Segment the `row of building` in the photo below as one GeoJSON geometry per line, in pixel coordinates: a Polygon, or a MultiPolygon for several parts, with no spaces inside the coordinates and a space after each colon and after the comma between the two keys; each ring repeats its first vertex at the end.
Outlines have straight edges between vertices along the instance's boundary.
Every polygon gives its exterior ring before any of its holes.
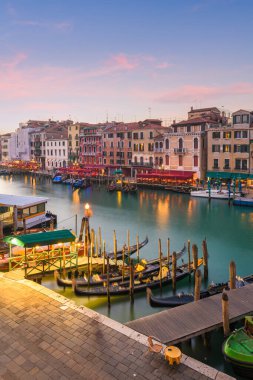
{"type": "Polygon", "coordinates": [[[74,123],[70,120],[60,122],[52,121],[30,121],[20,125],[15,132],[0,136],[0,158],[2,162],[17,160],[38,162],[42,170],[54,171],[60,168],[67,167],[77,163],[84,167],[95,167],[110,171],[120,168],[128,175],[133,176],[137,173],[150,173],[155,170],[171,171],[175,176],[185,173],[187,178],[203,179],[207,177],[216,178],[237,178],[253,180],[253,112],[244,110],[237,111],[228,116],[215,107],[197,109],[190,108],[187,119],[179,122],[174,121],[170,127],[164,127],[161,120],[153,119],[130,123],[116,122],[109,122],[96,124],[86,123],[74,123]]]}

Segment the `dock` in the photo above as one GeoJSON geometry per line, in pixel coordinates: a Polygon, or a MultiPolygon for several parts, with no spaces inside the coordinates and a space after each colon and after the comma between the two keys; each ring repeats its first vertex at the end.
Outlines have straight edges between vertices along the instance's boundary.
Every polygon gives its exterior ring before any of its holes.
{"type": "MultiPolygon", "coordinates": [[[[213,330],[222,326],[222,294],[218,294],[208,298],[170,309],[145,317],[132,321],[127,323],[127,326],[140,333],[148,336],[150,335],[154,336],[164,344],[174,344],[185,341],[191,338],[213,330]]],[[[245,315],[249,315],[253,314],[253,283],[240,288],[231,290],[227,292],[229,300],[229,319],[231,323],[242,319],[245,315]]]]}
{"type": "Polygon", "coordinates": [[[28,280],[17,281],[8,279],[5,274],[0,274],[0,300],[1,304],[0,315],[0,332],[2,349],[0,353],[0,378],[8,380],[59,380],[75,379],[104,380],[125,380],[134,378],[144,380],[169,379],[196,380],[230,380],[235,379],[184,354],[181,363],[178,367],[174,368],[167,363],[161,355],[148,352],[147,337],[141,335],[124,325],[83,306],[78,306],[72,301],[38,284],[28,280]]]}

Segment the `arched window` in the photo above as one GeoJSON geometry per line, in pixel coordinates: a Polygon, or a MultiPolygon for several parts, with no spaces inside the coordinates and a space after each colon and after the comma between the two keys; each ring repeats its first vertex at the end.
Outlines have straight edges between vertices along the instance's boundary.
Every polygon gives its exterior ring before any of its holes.
{"type": "Polygon", "coordinates": [[[169,139],[166,139],[165,141],[165,145],[166,149],[169,149],[169,139]]]}
{"type": "Polygon", "coordinates": [[[169,165],[169,157],[167,154],[165,157],[165,161],[166,165],[169,165]]]}
{"type": "Polygon", "coordinates": [[[153,165],[153,157],[149,157],[149,161],[150,165],[153,165]]]}
{"type": "Polygon", "coordinates": [[[179,140],[179,149],[183,149],[183,140],[181,137],[179,140]]]}
{"type": "Polygon", "coordinates": [[[158,142],[155,142],[155,148],[158,148],[158,142]]]}
{"type": "Polygon", "coordinates": [[[198,149],[198,138],[194,138],[194,149],[198,149]]]}
{"type": "Polygon", "coordinates": [[[164,148],[163,147],[163,142],[159,142],[161,143],[158,145],[160,145],[160,149],[164,148]]]}
{"type": "Polygon", "coordinates": [[[158,165],[159,161],[158,157],[156,157],[155,160],[155,165],[158,165]]]}
{"type": "Polygon", "coordinates": [[[163,158],[161,156],[159,159],[159,166],[163,165],[163,158]]]}

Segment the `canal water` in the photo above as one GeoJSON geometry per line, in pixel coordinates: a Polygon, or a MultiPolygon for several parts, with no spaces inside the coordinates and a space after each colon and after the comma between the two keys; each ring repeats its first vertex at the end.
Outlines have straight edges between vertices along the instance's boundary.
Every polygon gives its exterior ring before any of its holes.
{"type": "MultiPolygon", "coordinates": [[[[209,203],[207,199],[193,198],[186,194],[179,194],[166,191],[149,189],[141,189],[135,194],[130,194],[118,192],[107,192],[105,187],[95,185],[90,188],[72,191],[71,186],[62,184],[54,184],[48,179],[35,179],[30,176],[14,176],[0,177],[0,193],[20,195],[30,195],[48,197],[47,209],[58,215],[58,227],[76,229],[75,221],[77,216],[77,232],[79,233],[81,221],[84,214],[84,206],[87,202],[92,206],[93,214],[90,220],[90,226],[97,232],[101,226],[103,240],[106,242],[106,250],[113,250],[113,231],[116,231],[118,247],[122,246],[127,240],[127,230],[130,230],[130,244],[136,244],[136,233],[141,241],[148,235],[149,239],[149,244],[140,250],[140,257],[150,259],[158,256],[158,238],[162,240],[162,251],[166,254],[167,239],[170,238],[171,252],[180,250],[188,240],[198,245],[200,257],[202,253],[201,245],[205,237],[207,241],[209,256],[209,277],[207,283],[201,287],[205,288],[210,281],[219,282],[228,281],[229,272],[229,264],[231,260],[235,261],[238,275],[245,276],[252,273],[253,221],[253,209],[241,207],[229,206],[227,201],[213,200],[209,203]]],[[[163,309],[153,309],[147,303],[145,294],[136,294],[134,305],[129,302],[128,296],[122,297],[112,297],[110,310],[108,310],[106,298],[95,298],[77,297],[72,293],[72,289],[63,290],[58,288],[53,278],[49,278],[42,284],[74,300],[77,304],[86,306],[123,323],[127,321],[158,312],[163,309]]],[[[193,342],[192,346],[184,345],[183,350],[196,358],[227,372],[231,371],[224,362],[220,350],[220,343],[212,354],[208,353],[209,343],[203,349],[199,349],[201,341],[197,338],[193,342]]],[[[192,292],[193,282],[187,278],[177,284],[177,291],[192,292]]],[[[224,340],[220,331],[211,336],[217,342],[224,340]]],[[[171,284],[163,290],[163,296],[172,294],[171,284]]],[[[187,254],[184,259],[187,263],[187,254]]],[[[154,292],[159,294],[160,290],[154,292]]]]}

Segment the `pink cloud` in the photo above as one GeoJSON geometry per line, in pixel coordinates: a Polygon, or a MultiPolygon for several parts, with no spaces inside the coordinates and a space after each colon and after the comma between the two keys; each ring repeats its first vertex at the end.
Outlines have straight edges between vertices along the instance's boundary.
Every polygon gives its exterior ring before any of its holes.
{"type": "Polygon", "coordinates": [[[231,96],[241,94],[245,95],[249,94],[253,94],[253,83],[236,83],[231,85],[223,86],[200,86],[188,85],[162,93],[156,95],[154,100],[161,103],[170,102],[185,102],[192,101],[193,98],[198,98],[199,100],[203,100],[215,97],[216,96],[227,95],[231,96]]]}
{"type": "Polygon", "coordinates": [[[131,58],[133,59],[128,58],[125,54],[119,54],[114,56],[107,62],[107,66],[111,68],[113,70],[132,70],[136,68],[139,64],[137,58],[131,58]]]}

